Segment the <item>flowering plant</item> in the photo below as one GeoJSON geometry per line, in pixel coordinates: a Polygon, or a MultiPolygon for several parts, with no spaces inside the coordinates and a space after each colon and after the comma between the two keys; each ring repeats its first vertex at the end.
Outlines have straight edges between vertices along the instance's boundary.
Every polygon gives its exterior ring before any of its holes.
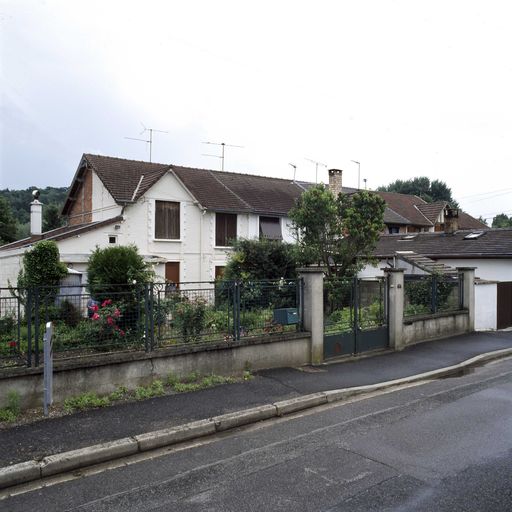
{"type": "Polygon", "coordinates": [[[122,315],[120,308],[114,304],[113,304],[111,299],[105,299],[100,305],[94,304],[88,307],[92,313],[90,320],[95,323],[98,331],[98,335],[102,338],[110,338],[108,337],[123,338],[127,333],[119,327],[118,323],[122,315]]]}

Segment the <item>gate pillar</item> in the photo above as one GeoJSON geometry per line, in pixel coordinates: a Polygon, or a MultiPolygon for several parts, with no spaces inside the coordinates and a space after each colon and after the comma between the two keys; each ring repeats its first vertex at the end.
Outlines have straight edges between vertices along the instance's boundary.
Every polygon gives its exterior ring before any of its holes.
{"type": "Polygon", "coordinates": [[[311,357],[310,355],[311,364],[321,364],[323,360],[324,326],[323,289],[324,270],[320,267],[311,267],[298,269],[299,276],[303,279],[304,283],[303,304],[303,320],[304,328],[311,333],[311,357]]]}
{"type": "Polygon", "coordinates": [[[390,268],[385,268],[384,271],[387,276],[388,298],[388,314],[389,336],[389,342],[390,348],[398,351],[404,349],[403,328],[404,298],[404,269],[390,268]]]}
{"type": "Polygon", "coordinates": [[[456,267],[457,270],[463,274],[463,279],[462,304],[464,308],[468,310],[469,318],[468,332],[473,332],[475,329],[475,287],[474,283],[475,279],[475,273],[476,267],[456,267]]]}

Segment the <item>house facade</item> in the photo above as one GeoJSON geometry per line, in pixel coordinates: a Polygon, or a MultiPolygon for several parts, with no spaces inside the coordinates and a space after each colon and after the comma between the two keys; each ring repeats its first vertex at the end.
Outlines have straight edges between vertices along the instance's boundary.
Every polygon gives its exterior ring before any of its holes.
{"type": "Polygon", "coordinates": [[[361,273],[362,278],[384,274],[383,268],[396,267],[405,268],[406,274],[422,273],[421,269],[413,262],[427,259],[438,265],[443,265],[450,268],[471,267],[475,268],[476,281],[475,292],[475,329],[480,330],[495,330],[512,326],[512,228],[494,229],[487,228],[474,230],[461,230],[442,232],[385,235],[381,237],[373,254],[379,263],[375,265],[367,265],[361,273]]]}
{"type": "MultiPolygon", "coordinates": [[[[178,282],[198,282],[211,281],[221,275],[229,257],[232,241],[237,238],[257,239],[262,238],[294,242],[288,213],[302,193],[315,184],[267,177],[129,160],[98,155],[84,154],[74,175],[62,213],[67,219],[68,226],[44,233],[35,229],[30,238],[0,247],[0,288],[6,287],[8,281],[15,284],[23,253],[31,245],[41,239],[55,240],[58,244],[62,261],[70,268],[82,273],[86,282],[87,259],[94,248],[133,244],[153,267],[160,280],[178,282]]],[[[434,231],[441,220],[446,204],[428,205],[418,197],[386,192],[378,192],[387,202],[384,218],[387,231],[411,232],[434,231]]],[[[352,193],[358,190],[342,187],[342,170],[330,169],[329,174],[329,185],[334,192],[352,193]]],[[[468,216],[467,222],[479,222],[468,216]]]]}

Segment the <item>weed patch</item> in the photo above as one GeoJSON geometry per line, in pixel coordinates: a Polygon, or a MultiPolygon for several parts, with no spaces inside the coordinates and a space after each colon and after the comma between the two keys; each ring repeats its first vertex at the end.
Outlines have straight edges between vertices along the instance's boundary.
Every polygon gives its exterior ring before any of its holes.
{"type": "Polygon", "coordinates": [[[20,396],[16,391],[12,390],[8,394],[8,405],[4,408],[0,408],[0,421],[7,422],[12,422],[16,421],[20,413],[20,396]]]}

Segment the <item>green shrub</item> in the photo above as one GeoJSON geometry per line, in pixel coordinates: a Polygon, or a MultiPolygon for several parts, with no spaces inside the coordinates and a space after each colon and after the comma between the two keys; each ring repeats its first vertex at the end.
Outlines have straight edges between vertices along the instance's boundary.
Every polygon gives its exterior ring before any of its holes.
{"type": "Polygon", "coordinates": [[[150,385],[146,387],[140,386],[135,389],[135,399],[140,400],[150,398],[163,395],[165,392],[162,380],[154,380],[150,385]]]}
{"type": "MultiPolygon", "coordinates": [[[[40,292],[40,298],[41,302],[48,301],[50,304],[58,292],[58,286],[62,278],[67,275],[67,268],[60,260],[60,254],[56,242],[47,240],[43,240],[35,244],[33,248],[24,253],[22,263],[22,268],[18,275],[17,286],[23,289],[37,287],[41,287],[40,292]]],[[[24,294],[20,299],[25,300],[24,294]]]]}
{"type": "Polygon", "coordinates": [[[60,305],[58,312],[58,318],[65,323],[68,327],[76,327],[82,319],[82,316],[79,308],[78,308],[71,302],[67,300],[63,300],[60,305]]]}
{"type": "Polygon", "coordinates": [[[123,290],[127,285],[132,286],[134,282],[138,284],[143,284],[151,281],[153,274],[151,268],[144,260],[135,246],[116,246],[102,249],[97,247],[92,253],[88,260],[88,286],[92,296],[98,300],[102,300],[110,298],[115,294],[123,290]]]}
{"type": "Polygon", "coordinates": [[[0,409],[0,421],[9,422],[15,422],[19,415],[21,410],[20,405],[20,396],[18,392],[14,390],[8,391],[8,405],[5,407],[0,409]]]}
{"type": "Polygon", "coordinates": [[[91,392],[87,392],[77,396],[66,399],[64,403],[64,409],[68,412],[73,412],[77,410],[81,411],[87,409],[91,408],[104,407],[109,405],[110,401],[108,397],[100,397],[95,393],[91,392]]]}
{"type": "Polygon", "coordinates": [[[185,343],[200,341],[201,335],[206,327],[207,313],[207,304],[205,299],[201,297],[190,299],[186,297],[182,297],[182,299],[177,305],[174,311],[175,315],[174,321],[185,343]]]}

